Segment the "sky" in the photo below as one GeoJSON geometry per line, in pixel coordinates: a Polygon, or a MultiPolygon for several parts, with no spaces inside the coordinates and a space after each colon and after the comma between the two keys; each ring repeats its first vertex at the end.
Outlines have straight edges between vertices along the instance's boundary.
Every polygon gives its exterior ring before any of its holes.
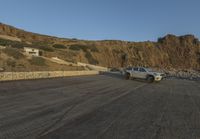
{"type": "Polygon", "coordinates": [[[89,40],[116,40],[139,41],[156,41],[158,37],[164,36],[167,34],[181,35],[188,34],[193,34],[200,39],[200,0],[0,0],[0,22],[7,24],[32,32],[66,38],[73,38],[89,40]]]}

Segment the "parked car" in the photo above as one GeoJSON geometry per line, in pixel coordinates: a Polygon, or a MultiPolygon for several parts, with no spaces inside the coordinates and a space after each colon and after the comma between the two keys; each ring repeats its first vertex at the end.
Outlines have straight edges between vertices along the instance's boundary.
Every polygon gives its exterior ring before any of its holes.
{"type": "Polygon", "coordinates": [[[156,72],[149,68],[139,67],[130,67],[125,70],[125,75],[126,79],[131,79],[131,78],[133,79],[138,78],[147,80],[149,82],[154,82],[154,81],[158,82],[162,80],[164,75],[163,73],[156,72]]]}

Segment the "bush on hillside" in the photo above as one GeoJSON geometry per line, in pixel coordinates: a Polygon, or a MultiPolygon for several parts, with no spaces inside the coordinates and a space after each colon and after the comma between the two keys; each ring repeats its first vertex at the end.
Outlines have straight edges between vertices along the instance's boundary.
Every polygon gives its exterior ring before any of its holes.
{"type": "Polygon", "coordinates": [[[45,66],[46,64],[45,59],[44,59],[40,57],[31,57],[33,58],[29,61],[32,65],[41,66],[45,66]]]}
{"type": "Polygon", "coordinates": [[[24,58],[24,56],[18,49],[10,47],[6,47],[3,51],[5,53],[9,56],[14,57],[12,58],[19,59],[24,58]]]}
{"type": "Polygon", "coordinates": [[[52,42],[44,41],[36,41],[32,42],[33,45],[38,46],[49,46],[53,43],[52,42]]]}
{"type": "Polygon", "coordinates": [[[81,50],[86,51],[87,50],[85,46],[81,45],[80,45],[74,44],[76,45],[72,45],[68,48],[75,51],[80,51],[81,50]]]}
{"type": "Polygon", "coordinates": [[[15,67],[16,65],[16,61],[10,58],[8,60],[7,58],[6,64],[11,67],[15,67]]]}
{"type": "Polygon", "coordinates": [[[89,50],[93,52],[99,52],[97,48],[95,47],[97,46],[87,45],[73,44],[75,45],[72,45],[68,48],[75,51],[83,50],[81,51],[87,52],[87,50],[89,50]]]}
{"type": "Polygon", "coordinates": [[[41,49],[42,50],[50,52],[54,52],[54,50],[51,46],[47,46],[43,45],[45,46],[33,46],[33,48],[41,49]]]}
{"type": "Polygon", "coordinates": [[[50,43],[43,41],[37,41],[39,42],[35,42],[31,45],[28,47],[39,49],[50,52],[54,52],[54,50],[50,45],[50,43]]]}
{"type": "Polygon", "coordinates": [[[19,48],[28,47],[29,45],[22,42],[14,41],[4,39],[0,39],[0,45],[5,46],[10,46],[14,48],[19,48]]]}
{"type": "Polygon", "coordinates": [[[99,52],[99,51],[96,46],[88,46],[88,49],[93,52],[99,52]]]}
{"type": "Polygon", "coordinates": [[[65,49],[67,47],[61,44],[54,44],[53,47],[59,49],[65,49]]]}

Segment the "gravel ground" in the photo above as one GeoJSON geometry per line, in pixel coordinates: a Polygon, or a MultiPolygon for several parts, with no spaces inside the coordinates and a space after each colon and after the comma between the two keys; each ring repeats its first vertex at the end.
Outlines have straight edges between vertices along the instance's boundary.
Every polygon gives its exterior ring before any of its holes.
{"type": "Polygon", "coordinates": [[[104,75],[96,76],[72,77],[66,78],[48,79],[28,81],[6,82],[0,83],[0,139],[134,139],[185,139],[200,139],[200,82],[173,79],[169,80],[164,80],[159,83],[155,83],[149,84],[144,81],[136,80],[123,80],[120,76],[104,75]]]}

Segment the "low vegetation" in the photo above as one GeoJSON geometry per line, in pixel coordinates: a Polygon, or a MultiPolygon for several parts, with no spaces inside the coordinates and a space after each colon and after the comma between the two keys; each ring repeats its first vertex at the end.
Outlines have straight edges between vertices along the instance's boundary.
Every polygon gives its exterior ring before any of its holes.
{"type": "Polygon", "coordinates": [[[39,49],[50,52],[54,52],[54,49],[52,47],[48,46],[40,46],[39,49]]]}
{"type": "Polygon", "coordinates": [[[11,67],[14,68],[16,65],[16,61],[10,58],[8,60],[7,58],[6,64],[11,67]]]}
{"type": "Polygon", "coordinates": [[[79,45],[75,44],[77,45],[72,45],[68,48],[75,51],[81,51],[79,50],[86,51],[87,50],[86,46],[82,45],[79,45]]]}
{"type": "Polygon", "coordinates": [[[54,52],[54,50],[51,46],[50,47],[48,43],[44,42],[36,42],[32,44],[28,44],[24,42],[13,41],[9,40],[1,39],[0,37],[0,45],[8,47],[8,46],[13,48],[22,49],[25,47],[28,47],[40,49],[48,52],[54,52]]]}
{"type": "Polygon", "coordinates": [[[3,51],[5,53],[9,56],[15,58],[16,59],[20,59],[24,58],[24,56],[18,49],[10,47],[6,47],[3,51]]]}
{"type": "Polygon", "coordinates": [[[31,58],[33,59],[29,60],[30,64],[38,66],[45,66],[46,64],[45,58],[44,60],[42,57],[33,57],[31,58]]]}
{"type": "Polygon", "coordinates": [[[8,40],[4,39],[1,39],[0,37],[0,45],[5,46],[9,46],[15,48],[19,48],[28,47],[29,45],[21,42],[8,40]]]}
{"type": "Polygon", "coordinates": [[[54,44],[53,47],[59,49],[65,49],[67,47],[61,44],[54,44]]]}
{"type": "Polygon", "coordinates": [[[89,50],[92,52],[99,52],[96,46],[90,45],[83,45],[79,44],[76,44],[72,45],[68,48],[75,51],[83,50],[81,51],[87,52],[89,50]]]}
{"type": "Polygon", "coordinates": [[[54,50],[51,46],[51,43],[49,43],[45,41],[37,41],[39,42],[35,42],[33,43],[28,45],[28,47],[34,48],[42,50],[49,52],[54,52],[54,50]]]}

